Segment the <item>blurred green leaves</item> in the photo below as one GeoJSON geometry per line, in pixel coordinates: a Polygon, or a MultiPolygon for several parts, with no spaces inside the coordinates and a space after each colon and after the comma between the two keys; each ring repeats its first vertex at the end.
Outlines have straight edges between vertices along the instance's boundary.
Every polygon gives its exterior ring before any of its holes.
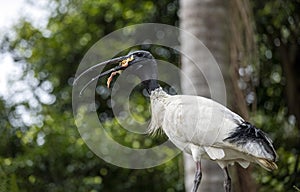
{"type": "MultiPolygon", "coordinates": [[[[72,81],[78,65],[88,49],[103,36],[117,29],[130,25],[145,22],[159,22],[173,25],[177,24],[177,17],[178,1],[165,0],[157,2],[152,0],[138,2],[134,1],[102,0],[86,0],[82,1],[76,0],[57,1],[53,0],[44,8],[51,12],[47,27],[38,29],[25,19],[20,21],[14,28],[12,33],[7,33],[0,47],[1,52],[9,52],[17,64],[22,67],[24,74],[19,81],[10,83],[13,88],[17,82],[24,81],[23,88],[16,92],[8,93],[7,100],[0,103],[1,126],[0,131],[0,191],[137,191],[183,191],[183,178],[181,170],[181,156],[164,165],[154,168],[142,170],[135,170],[123,169],[109,164],[105,162],[90,151],[80,136],[74,122],[72,111],[71,100],[72,81]],[[26,123],[23,122],[25,111],[32,115],[27,115],[29,119],[39,117],[39,122],[26,123]],[[27,99],[17,100],[15,98],[24,97],[28,91],[32,94],[27,99]],[[30,78],[26,77],[31,74],[30,78]]],[[[154,145],[156,141],[149,137],[139,137],[134,134],[129,134],[113,120],[108,123],[107,131],[120,143],[135,148],[150,147],[154,145]]],[[[138,99],[137,107],[131,110],[138,121],[145,121],[144,117],[149,118],[148,108],[144,105],[147,101],[138,99]]],[[[101,105],[104,113],[111,110],[106,105],[101,105]]]]}
{"type": "Polygon", "coordinates": [[[299,13],[300,3],[298,0],[288,1],[276,0],[278,1],[252,1],[252,2],[257,31],[256,37],[258,45],[260,65],[259,66],[259,86],[255,87],[258,101],[257,110],[252,115],[252,119],[257,125],[270,134],[273,139],[278,152],[279,158],[278,165],[279,169],[273,173],[267,175],[260,170],[255,171],[255,177],[261,185],[260,191],[295,191],[294,185],[299,188],[300,173],[299,154],[299,145],[300,135],[299,116],[297,112],[299,100],[299,97],[292,97],[289,95],[299,95],[299,66],[298,54],[300,46],[300,17],[299,13]]]}

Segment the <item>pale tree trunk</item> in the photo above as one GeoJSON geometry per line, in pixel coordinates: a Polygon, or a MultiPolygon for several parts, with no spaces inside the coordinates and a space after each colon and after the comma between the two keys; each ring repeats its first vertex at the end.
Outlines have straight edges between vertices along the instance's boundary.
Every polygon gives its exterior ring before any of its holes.
{"type": "MultiPolygon", "coordinates": [[[[237,85],[238,76],[237,71],[247,58],[243,58],[240,51],[247,53],[248,49],[253,49],[253,37],[252,28],[242,34],[238,32],[248,23],[249,12],[242,13],[249,10],[247,1],[231,0],[232,1],[209,0],[180,0],[180,10],[179,14],[180,20],[180,28],[196,36],[210,50],[217,62],[221,70],[226,84],[227,96],[227,101],[230,106],[234,106],[233,111],[237,112],[245,118],[248,118],[248,111],[244,97],[245,93],[242,92],[237,85]],[[249,42],[244,42],[240,40],[251,35],[249,42]],[[243,23],[236,27],[234,22],[243,23]],[[235,31],[236,38],[230,35],[235,31]],[[237,18],[230,18],[235,15],[237,18]]],[[[194,89],[196,89],[196,94],[207,97],[211,97],[210,88],[207,84],[206,80],[215,78],[214,84],[221,84],[225,82],[216,77],[213,71],[205,74],[207,78],[204,78],[199,68],[209,71],[211,62],[205,62],[205,58],[210,59],[206,51],[202,52],[203,48],[198,46],[195,42],[185,36],[181,36],[181,41],[182,51],[188,53],[190,58],[182,57],[182,72],[188,76],[188,78],[182,77],[182,90],[184,94],[194,94],[194,89]],[[202,62],[190,63],[195,58],[199,58],[201,54],[202,62]],[[192,82],[192,88],[189,83],[190,79],[192,82]]],[[[210,192],[223,191],[224,174],[219,166],[215,162],[203,160],[201,160],[203,175],[199,190],[200,191],[210,192]]],[[[255,187],[250,176],[249,171],[244,171],[239,167],[230,169],[233,187],[232,191],[255,191],[255,187]]],[[[185,182],[186,191],[191,191],[193,184],[195,169],[195,163],[189,155],[184,154],[185,182]]],[[[226,105],[226,103],[216,100],[226,105]]]]}

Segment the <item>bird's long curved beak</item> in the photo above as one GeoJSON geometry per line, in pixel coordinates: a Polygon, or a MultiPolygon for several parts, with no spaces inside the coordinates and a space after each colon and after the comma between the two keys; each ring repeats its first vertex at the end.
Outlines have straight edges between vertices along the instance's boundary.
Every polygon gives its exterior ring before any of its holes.
{"type": "Polygon", "coordinates": [[[124,56],[123,56],[111,59],[107,61],[102,62],[91,67],[84,71],[76,77],[73,83],[73,85],[77,85],[77,84],[81,78],[85,75],[88,75],[90,71],[91,72],[99,69],[99,67],[102,67],[106,65],[112,65],[119,64],[119,65],[102,73],[101,73],[94,77],[84,85],[85,86],[81,89],[80,94],[81,95],[90,84],[96,80],[106,75],[108,75],[118,71],[123,70],[128,66],[128,62],[132,61],[133,59],[133,57],[129,57],[128,55],[124,56]]]}
{"type": "MultiPolygon", "coordinates": [[[[114,58],[97,64],[87,69],[80,74],[76,77],[73,84],[76,85],[81,78],[82,77],[90,72],[97,70],[98,68],[106,65],[113,65],[121,62],[127,58],[126,56],[122,56],[120,57],[114,58]]],[[[119,67],[118,65],[117,67],[114,68],[116,68],[120,68],[119,67]]],[[[103,73],[101,73],[105,75],[104,73],[107,73],[105,72],[103,73]]],[[[117,69],[115,70],[119,70],[121,69],[117,69]]],[[[109,72],[111,70],[108,71],[106,72],[109,72]]],[[[112,70],[114,69],[113,67],[113,69],[110,69],[112,70]]]]}

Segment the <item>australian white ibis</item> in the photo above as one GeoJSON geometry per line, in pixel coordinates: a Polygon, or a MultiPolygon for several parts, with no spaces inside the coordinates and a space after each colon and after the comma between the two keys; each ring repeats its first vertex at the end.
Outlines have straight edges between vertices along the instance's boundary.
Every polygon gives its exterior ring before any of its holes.
{"type": "Polygon", "coordinates": [[[196,192],[200,183],[202,175],[201,168],[201,158],[210,159],[217,162],[224,171],[225,176],[224,187],[226,192],[231,191],[231,181],[227,167],[237,162],[244,168],[247,168],[251,162],[258,163],[260,166],[270,171],[278,168],[275,162],[277,159],[277,155],[275,151],[270,138],[262,131],[222,105],[210,99],[199,96],[177,95],[172,96],[163,91],[157,80],[157,64],[153,56],[149,52],[140,50],[131,53],[125,56],[119,57],[99,64],[88,69],[82,73],[75,79],[75,84],[84,75],[102,65],[119,64],[119,65],[91,79],[81,90],[81,94],[90,83],[105,75],[110,75],[107,82],[108,86],[113,76],[122,70],[128,69],[130,73],[138,76],[142,81],[150,95],[151,107],[151,122],[149,128],[149,133],[153,133],[161,129],[175,145],[187,153],[191,154],[196,164],[196,171],[194,183],[193,192],[196,192]]]}

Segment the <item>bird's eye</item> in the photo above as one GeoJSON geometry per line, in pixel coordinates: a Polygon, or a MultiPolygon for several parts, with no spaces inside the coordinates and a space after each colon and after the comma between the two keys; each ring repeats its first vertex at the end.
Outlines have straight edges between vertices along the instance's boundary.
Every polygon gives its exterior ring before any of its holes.
{"type": "Polygon", "coordinates": [[[137,53],[138,58],[139,57],[142,57],[143,55],[143,53],[137,53]]]}

